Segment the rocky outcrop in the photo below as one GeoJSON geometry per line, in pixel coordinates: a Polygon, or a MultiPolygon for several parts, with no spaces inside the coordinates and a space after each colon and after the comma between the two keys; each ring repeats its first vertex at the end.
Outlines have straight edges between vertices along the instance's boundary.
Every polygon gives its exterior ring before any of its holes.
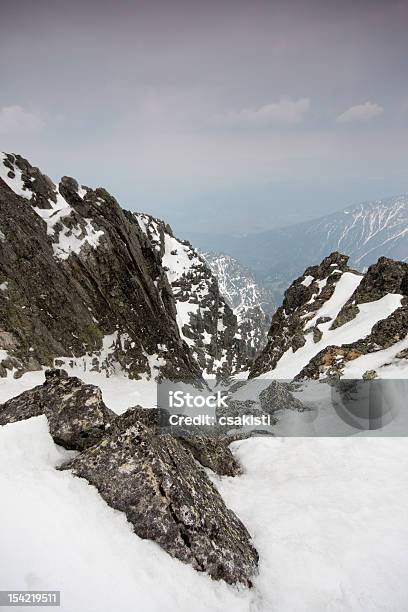
{"type": "MultiPolygon", "coordinates": [[[[343,273],[350,270],[347,264],[348,258],[335,251],[323,260],[321,264],[307,268],[302,276],[295,280],[287,290],[282,305],[277,310],[273,316],[266,347],[253,362],[250,368],[250,377],[256,377],[263,373],[274,369],[282,356],[289,348],[295,352],[306,344],[305,329],[305,323],[313,318],[315,314],[332,296],[338,281],[343,273]]],[[[320,335],[318,330],[313,332],[316,341],[320,335]]]]}
{"type": "Polygon", "coordinates": [[[378,300],[390,293],[400,294],[408,297],[408,264],[404,262],[400,262],[389,259],[385,257],[381,257],[378,262],[369,267],[356,290],[342,308],[336,318],[333,322],[331,328],[334,329],[348,322],[355,318],[359,311],[358,305],[378,300]]]}
{"type": "Polygon", "coordinates": [[[301,411],[305,410],[305,407],[299,399],[297,399],[289,389],[290,385],[286,383],[282,383],[277,381],[272,381],[267,388],[260,392],[259,396],[259,400],[262,411],[266,413],[272,414],[277,411],[287,409],[301,411]]]}
{"type": "Polygon", "coordinates": [[[139,536],[155,541],[170,554],[184,562],[189,563],[198,571],[206,571],[213,579],[222,579],[231,584],[240,583],[251,586],[253,577],[256,572],[258,556],[251,543],[249,534],[241,522],[225,505],[220,496],[202,469],[178,440],[168,435],[158,435],[135,418],[132,424],[129,414],[127,419],[114,422],[109,435],[98,444],[83,452],[64,467],[94,485],[107,503],[117,510],[123,511],[139,536]]]}
{"type": "Polygon", "coordinates": [[[105,407],[99,388],[84,383],[60,370],[47,371],[45,384],[26,392],[0,406],[0,426],[42,414],[47,416],[51,434],[56,442],[66,448],[80,451],[72,460],[61,468],[87,480],[96,487],[101,495],[110,506],[125,513],[138,535],[156,542],[170,554],[200,571],[206,571],[213,579],[222,579],[231,584],[240,583],[250,587],[257,570],[258,556],[247,530],[235,514],[226,507],[221,497],[196,459],[222,473],[235,474],[237,465],[228,449],[215,441],[210,445],[203,435],[197,440],[181,441],[172,435],[160,433],[164,416],[161,410],[130,409],[118,417],[105,407]]]}
{"type": "Polygon", "coordinates": [[[203,252],[203,256],[217,279],[221,293],[237,317],[238,329],[238,334],[240,341],[239,350],[240,354],[244,355],[251,361],[265,346],[270,325],[271,316],[276,309],[271,291],[256,280],[252,272],[235,259],[222,253],[203,252]]]}
{"type": "Polygon", "coordinates": [[[0,406],[0,425],[27,419],[42,414],[46,415],[49,425],[51,435],[56,443],[70,450],[82,450],[94,444],[102,439],[116,415],[104,405],[100,389],[93,385],[85,384],[76,377],[69,377],[65,371],[61,370],[46,371],[46,380],[44,384],[33,388],[10,400],[0,406]]]}
{"type": "Polygon", "coordinates": [[[255,362],[251,370],[251,377],[270,370],[275,376],[277,367],[281,378],[287,377],[299,379],[339,378],[350,375],[359,378],[370,376],[381,377],[383,371],[388,376],[391,371],[397,377],[404,374],[400,355],[406,348],[408,341],[408,264],[382,257],[362,275],[348,268],[345,256],[334,253],[317,267],[307,269],[302,277],[294,282],[286,293],[284,303],[273,318],[268,345],[255,362]],[[371,361],[355,361],[374,352],[378,355],[371,361]],[[316,292],[315,282],[319,286],[316,292]],[[373,363],[376,369],[372,370],[373,363]]]}
{"type": "Polygon", "coordinates": [[[213,427],[209,428],[208,435],[204,434],[205,428],[195,427],[184,428],[179,426],[171,426],[169,422],[169,414],[166,410],[159,408],[145,409],[138,406],[130,409],[116,418],[115,425],[121,423],[121,427],[132,424],[136,420],[157,434],[169,433],[183,445],[203,467],[209,468],[219,475],[235,476],[241,473],[241,468],[228,446],[235,439],[225,435],[213,427]]]}
{"type": "MultiPolygon", "coordinates": [[[[238,314],[228,303],[220,289],[220,283],[203,256],[187,241],[177,239],[168,224],[145,213],[135,213],[134,217],[142,230],[154,246],[173,292],[177,313],[177,321],[181,335],[189,346],[203,371],[208,374],[215,374],[220,378],[225,378],[246,368],[247,360],[255,355],[250,340],[254,334],[247,324],[242,327],[238,314]]],[[[263,314],[258,312],[259,317],[263,314]]]]}

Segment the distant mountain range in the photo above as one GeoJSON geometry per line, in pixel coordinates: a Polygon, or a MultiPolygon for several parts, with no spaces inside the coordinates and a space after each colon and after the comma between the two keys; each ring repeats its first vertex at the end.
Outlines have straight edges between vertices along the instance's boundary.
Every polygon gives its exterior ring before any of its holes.
{"type": "Polygon", "coordinates": [[[266,281],[275,288],[279,297],[288,284],[302,272],[305,266],[321,260],[333,251],[339,251],[349,256],[351,265],[359,270],[364,271],[381,256],[403,261],[408,260],[408,194],[390,198],[362,203],[345,210],[302,223],[239,237],[197,234],[192,237],[199,248],[229,254],[253,270],[257,277],[266,281]]]}

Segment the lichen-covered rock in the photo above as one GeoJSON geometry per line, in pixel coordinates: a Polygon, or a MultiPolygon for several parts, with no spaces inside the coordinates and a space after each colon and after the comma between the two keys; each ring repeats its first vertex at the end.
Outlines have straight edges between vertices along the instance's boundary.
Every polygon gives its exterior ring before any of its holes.
{"type": "Polygon", "coordinates": [[[229,447],[231,441],[228,437],[224,438],[213,437],[195,434],[191,435],[188,434],[177,438],[184,447],[189,450],[197,461],[203,466],[209,468],[219,475],[234,476],[241,474],[242,470],[238,462],[234,457],[229,447]]]}
{"type": "Polygon", "coordinates": [[[100,389],[93,385],[85,384],[76,377],[69,377],[64,370],[51,370],[46,372],[46,380],[44,384],[33,388],[8,401],[0,406],[0,425],[24,420],[42,414],[46,415],[49,425],[51,435],[56,443],[68,449],[81,450],[90,446],[100,440],[116,415],[104,405],[100,389]]]}
{"type": "Polygon", "coordinates": [[[317,326],[313,328],[313,339],[315,343],[318,343],[321,339],[323,335],[323,333],[317,326]]]}
{"type": "Polygon", "coordinates": [[[133,422],[131,413],[113,423],[110,432],[96,445],[81,453],[64,467],[95,486],[108,504],[118,510],[123,511],[139,536],[155,541],[171,555],[191,565],[199,571],[206,571],[213,579],[222,579],[231,584],[238,583],[250,586],[257,569],[258,555],[244,526],[232,511],[228,509],[202,468],[198,466],[191,453],[176,439],[170,435],[158,435],[153,428],[145,427],[135,412],[133,422]]]}
{"type": "Polygon", "coordinates": [[[0,231],[3,238],[0,242],[0,328],[9,358],[0,359],[0,377],[12,369],[20,374],[30,369],[55,366],[55,360],[61,358],[80,367],[85,359],[89,368],[110,372],[118,367],[131,378],[162,375],[173,380],[200,378],[200,369],[190,349],[180,336],[177,324],[174,296],[155,247],[141,230],[133,215],[121,209],[117,201],[105,190],[80,187],[75,180],[65,177],[58,186],[18,155],[0,154],[0,231]],[[151,363],[158,363],[158,369],[153,368],[151,363]]]}
{"type": "Polygon", "coordinates": [[[300,400],[294,397],[286,384],[278,381],[272,381],[270,385],[259,394],[260,405],[263,412],[272,414],[278,410],[287,409],[302,411],[306,409],[300,400]]]}
{"type": "Polygon", "coordinates": [[[115,419],[115,426],[121,426],[130,425],[136,421],[141,423],[158,434],[168,431],[184,446],[203,467],[209,468],[219,475],[235,476],[241,474],[241,468],[228,446],[233,440],[224,435],[217,435],[218,431],[211,431],[207,433],[215,435],[205,435],[203,428],[195,427],[188,428],[169,426],[169,413],[165,410],[160,408],[144,409],[138,406],[130,409],[115,419]]]}
{"type": "Polygon", "coordinates": [[[367,370],[367,371],[363,373],[362,378],[364,380],[373,380],[379,376],[375,370],[367,370]]]}

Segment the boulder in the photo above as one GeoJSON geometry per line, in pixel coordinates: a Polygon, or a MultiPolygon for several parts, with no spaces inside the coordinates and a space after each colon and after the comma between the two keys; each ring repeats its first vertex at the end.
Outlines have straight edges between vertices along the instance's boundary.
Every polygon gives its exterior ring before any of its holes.
{"type": "Polygon", "coordinates": [[[136,412],[128,412],[125,417],[116,419],[110,429],[99,443],[81,453],[60,469],[70,469],[74,475],[84,478],[95,487],[110,506],[125,513],[135,532],[141,537],[155,541],[172,556],[192,565],[197,571],[206,571],[213,579],[222,579],[231,584],[240,583],[250,587],[257,569],[258,555],[252,544],[249,533],[233,512],[226,507],[221,497],[201,467],[197,464],[192,455],[177,439],[170,435],[160,434],[143,423],[136,412]]]}
{"type": "Polygon", "coordinates": [[[295,398],[289,389],[287,384],[274,380],[270,385],[259,394],[260,405],[263,412],[272,414],[278,410],[284,409],[288,409],[301,411],[305,410],[305,407],[299,399],[295,398]]]}
{"type": "Polygon", "coordinates": [[[46,380],[44,384],[33,388],[8,401],[0,406],[0,425],[27,419],[44,413],[48,420],[51,435],[56,443],[68,449],[75,450],[82,450],[100,440],[116,415],[104,405],[100,389],[94,385],[86,384],[76,377],[69,377],[64,370],[55,369],[45,372],[46,380]]]}
{"type": "Polygon", "coordinates": [[[181,427],[169,427],[169,414],[166,410],[158,408],[150,409],[144,409],[137,405],[136,407],[128,409],[125,413],[115,419],[115,425],[130,423],[137,421],[152,429],[156,434],[167,432],[171,433],[193,456],[203,467],[209,468],[219,475],[235,476],[241,474],[241,467],[230,450],[229,445],[233,440],[225,436],[219,437],[214,430],[214,435],[206,434],[198,427],[185,428],[181,427]]]}

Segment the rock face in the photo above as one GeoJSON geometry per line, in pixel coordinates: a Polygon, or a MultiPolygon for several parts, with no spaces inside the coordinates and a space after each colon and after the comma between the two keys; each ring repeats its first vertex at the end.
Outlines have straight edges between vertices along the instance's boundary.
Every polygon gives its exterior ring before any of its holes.
{"type": "Polygon", "coordinates": [[[258,555],[244,526],[232,511],[228,509],[203,469],[197,463],[195,458],[222,473],[237,473],[237,465],[227,447],[202,437],[194,441],[193,436],[186,445],[173,436],[161,434],[159,426],[163,415],[157,410],[130,409],[121,416],[115,416],[103,403],[100,390],[95,386],[85,384],[77,378],[70,377],[62,370],[47,371],[45,384],[25,392],[0,406],[0,426],[42,414],[47,416],[51,434],[56,443],[81,452],[61,469],[70,469],[73,474],[84,478],[98,489],[101,495],[110,506],[125,513],[138,535],[156,542],[170,554],[200,571],[206,571],[213,579],[222,579],[231,584],[240,583],[250,587],[257,569],[258,555]]]}
{"type": "Polygon", "coordinates": [[[68,376],[63,370],[51,370],[46,373],[46,380],[44,384],[31,389],[12,399],[0,406],[0,425],[19,421],[43,414],[47,416],[50,432],[55,442],[70,450],[82,450],[94,444],[102,438],[116,415],[104,405],[100,389],[93,385],[85,384],[77,378],[68,376]]]}
{"type": "Polygon", "coordinates": [[[268,371],[273,378],[310,378],[335,377],[374,378],[383,376],[399,378],[406,375],[406,363],[401,356],[408,346],[408,264],[382,257],[362,275],[348,268],[346,257],[335,252],[323,260],[322,265],[309,268],[286,291],[283,304],[273,316],[267,347],[254,362],[249,376],[256,377],[268,371]]]}
{"type": "Polygon", "coordinates": [[[286,409],[303,411],[305,408],[301,401],[294,396],[289,389],[287,384],[283,384],[273,380],[270,385],[259,394],[260,405],[263,412],[272,414],[277,411],[286,409]]]}
{"type": "Polygon", "coordinates": [[[265,346],[270,325],[270,319],[272,314],[276,309],[271,292],[257,281],[252,273],[235,259],[228,255],[208,252],[204,252],[203,256],[217,279],[222,294],[233,311],[237,318],[239,335],[241,340],[240,347],[240,352],[246,354],[251,361],[265,346]]]}
{"type": "MultiPolygon", "coordinates": [[[[239,314],[225,298],[223,291],[224,287],[207,261],[189,242],[177,239],[169,226],[162,221],[147,214],[135,213],[134,217],[153,246],[159,258],[173,292],[177,314],[176,318],[181,336],[189,346],[201,369],[208,374],[217,374],[220,378],[227,377],[245,368],[247,360],[254,356],[254,348],[249,340],[255,333],[240,319],[239,314]]],[[[254,310],[252,317],[266,319],[261,310],[254,310]]]]}
{"type": "Polygon", "coordinates": [[[255,377],[263,373],[274,369],[285,352],[290,349],[295,352],[306,344],[306,331],[305,322],[313,319],[324,303],[328,301],[333,294],[337,283],[344,273],[350,270],[347,265],[348,257],[335,252],[323,260],[320,265],[307,268],[302,276],[295,280],[286,291],[282,306],[279,307],[273,316],[268,336],[268,342],[265,348],[252,364],[250,370],[250,377],[255,377]]]}
{"type": "Polygon", "coordinates": [[[222,579],[231,584],[239,582],[249,586],[256,571],[258,556],[250,541],[248,532],[236,516],[226,506],[203,470],[197,465],[192,456],[176,439],[167,435],[157,435],[136,418],[132,424],[129,419],[114,422],[109,436],[71,461],[64,469],[70,469],[73,474],[86,479],[96,487],[106,502],[114,508],[124,512],[139,536],[155,541],[171,555],[191,565],[199,571],[206,571],[213,579],[222,579]]]}
{"type": "Polygon", "coordinates": [[[191,247],[175,239],[169,227],[157,221],[159,239],[145,228],[140,217],[121,209],[116,200],[105,189],[81,187],[73,178],[63,177],[58,186],[19,155],[0,154],[0,377],[12,370],[17,377],[27,370],[73,364],[110,373],[119,369],[131,378],[163,376],[171,380],[199,378],[203,369],[228,374],[237,366],[235,354],[236,318],[220,296],[216,279],[191,247]],[[191,264],[191,270],[181,273],[176,266],[179,257],[191,264]]]}

